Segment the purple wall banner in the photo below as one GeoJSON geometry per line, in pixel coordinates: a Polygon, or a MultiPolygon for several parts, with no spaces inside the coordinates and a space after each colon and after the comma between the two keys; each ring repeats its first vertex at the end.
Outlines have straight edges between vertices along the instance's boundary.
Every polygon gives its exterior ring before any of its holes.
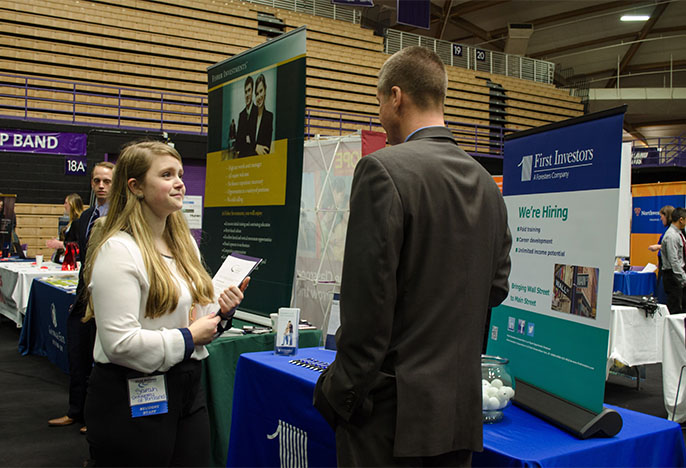
{"type": "Polygon", "coordinates": [[[48,154],[76,155],[83,156],[87,154],[87,134],[69,133],[47,132],[35,132],[13,129],[0,130],[0,151],[48,154]]]}
{"type": "Polygon", "coordinates": [[[430,0],[397,0],[397,5],[396,9],[397,13],[397,23],[425,29],[430,29],[430,18],[431,4],[430,0]]]}
{"type": "Polygon", "coordinates": [[[86,156],[65,156],[65,175],[87,175],[87,160],[86,156]]]}

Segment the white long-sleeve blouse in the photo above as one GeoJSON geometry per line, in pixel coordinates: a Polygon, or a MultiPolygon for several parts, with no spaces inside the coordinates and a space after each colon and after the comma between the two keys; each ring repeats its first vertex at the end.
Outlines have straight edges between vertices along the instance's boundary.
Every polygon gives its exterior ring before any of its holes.
{"type": "MultiPolygon", "coordinates": [[[[192,298],[185,280],[178,274],[175,261],[171,258],[164,257],[180,291],[178,305],[174,311],[155,318],[145,318],[145,309],[150,285],[140,249],[132,237],[123,231],[114,235],[103,244],[94,262],[91,280],[88,286],[91,292],[97,329],[93,356],[96,363],[113,363],[145,373],[164,372],[183,360],[186,347],[181,329],[189,326],[189,312],[192,305],[192,298]]],[[[205,346],[196,346],[190,358],[200,360],[209,356],[205,346]]],[[[201,307],[196,306],[196,317],[218,310],[216,303],[201,307]]]]}

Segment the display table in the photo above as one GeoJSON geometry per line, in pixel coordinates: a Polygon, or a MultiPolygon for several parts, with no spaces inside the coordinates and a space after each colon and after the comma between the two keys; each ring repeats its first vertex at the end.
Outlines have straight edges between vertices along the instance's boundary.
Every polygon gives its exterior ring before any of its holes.
{"type": "MultiPolygon", "coordinates": [[[[210,423],[211,461],[212,466],[225,466],[227,450],[229,443],[230,429],[232,414],[234,390],[234,384],[237,363],[241,354],[259,351],[273,350],[274,346],[275,333],[258,335],[247,335],[220,337],[207,346],[210,355],[203,362],[203,381],[207,396],[210,423]]],[[[320,346],[321,330],[300,330],[299,347],[304,348],[320,346]]],[[[234,327],[242,327],[243,323],[234,319],[234,327]]]]}
{"type": "Polygon", "coordinates": [[[644,273],[633,271],[626,271],[622,272],[614,272],[613,293],[618,291],[626,295],[637,295],[641,296],[646,295],[654,295],[656,284],[656,273],[644,273]]]}
{"type": "Polygon", "coordinates": [[[32,285],[19,342],[19,350],[22,355],[31,354],[45,356],[67,374],[69,373],[68,353],[66,340],[67,336],[67,321],[69,310],[75,299],[75,287],[79,277],[74,276],[72,280],[66,277],[63,281],[71,286],[67,287],[51,284],[42,279],[34,279],[32,285]]]}
{"type": "MultiPolygon", "coordinates": [[[[663,350],[662,367],[664,404],[669,418],[679,423],[686,422],[686,375],[682,378],[676,410],[674,413],[674,406],[681,369],[686,363],[686,314],[675,314],[666,316],[663,337],[663,350]]],[[[686,368],[683,373],[686,374],[686,368]]]]}
{"type": "Polygon", "coordinates": [[[0,313],[11,319],[20,327],[28,304],[30,290],[33,279],[50,276],[69,276],[77,274],[75,271],[62,271],[60,264],[45,261],[40,269],[34,262],[20,261],[0,262],[0,313]]]}
{"type": "Polygon", "coordinates": [[[658,311],[652,316],[646,316],[645,310],[633,307],[611,305],[610,329],[608,347],[608,371],[615,359],[627,366],[636,366],[662,362],[662,340],[664,323],[665,319],[669,314],[666,306],[661,304],[658,311]]]}
{"type": "MultiPolygon", "coordinates": [[[[312,404],[314,386],[320,374],[315,371],[288,363],[290,357],[275,356],[270,352],[243,354],[239,360],[236,375],[232,432],[226,466],[336,466],[334,433],[312,404]]],[[[686,450],[679,424],[621,408],[611,407],[621,414],[625,425],[616,437],[581,440],[512,405],[506,409],[503,422],[484,426],[484,452],[474,454],[473,466],[681,466],[686,463],[686,450]]],[[[321,361],[332,362],[335,352],[316,348],[300,351],[296,358],[313,358],[321,361]]]]}

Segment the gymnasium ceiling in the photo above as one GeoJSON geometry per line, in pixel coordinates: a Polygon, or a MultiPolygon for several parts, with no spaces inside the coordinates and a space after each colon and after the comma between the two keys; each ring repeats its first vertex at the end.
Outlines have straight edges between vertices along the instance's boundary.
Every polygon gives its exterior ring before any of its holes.
{"type": "Polygon", "coordinates": [[[427,30],[397,24],[395,20],[396,0],[375,0],[377,12],[389,14],[391,28],[491,50],[515,53],[556,63],[556,86],[566,86],[581,83],[590,88],[589,111],[597,111],[627,103],[629,107],[625,120],[625,130],[638,139],[677,136],[686,132],[686,0],[633,0],[611,1],[559,0],[431,0],[431,29],[427,30]],[[531,24],[534,31],[528,39],[508,38],[508,24],[531,24]],[[646,22],[620,22],[621,15],[651,15],[646,22]],[[607,99],[608,90],[617,89],[617,74],[622,95],[614,99],[607,99]],[[604,92],[605,99],[593,99],[604,92]],[[634,98],[650,94],[651,99],[634,98]],[[643,91],[659,87],[661,91],[643,91]]]}

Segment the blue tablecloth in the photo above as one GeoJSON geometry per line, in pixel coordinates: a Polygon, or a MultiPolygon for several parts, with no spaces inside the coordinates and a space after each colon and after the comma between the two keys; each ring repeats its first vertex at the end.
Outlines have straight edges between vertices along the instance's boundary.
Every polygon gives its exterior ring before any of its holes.
{"type": "MultiPolygon", "coordinates": [[[[288,363],[291,357],[274,356],[273,352],[260,352],[240,355],[236,375],[231,436],[226,466],[336,466],[334,435],[330,428],[312,405],[313,388],[320,373],[288,363]],[[280,463],[282,459],[289,460],[289,464],[280,463]]],[[[505,409],[505,417],[502,422],[484,426],[484,452],[474,454],[473,466],[673,466],[686,466],[686,452],[680,426],[673,422],[624,409],[612,407],[620,413],[624,422],[623,429],[614,438],[581,440],[514,406],[505,409]]],[[[331,362],[335,356],[334,352],[317,348],[301,349],[295,359],[310,358],[331,362]]]]}
{"type": "Polygon", "coordinates": [[[627,271],[623,272],[614,272],[613,292],[618,291],[626,295],[652,295],[655,293],[656,277],[655,273],[643,273],[632,271],[627,271]]]}
{"type": "Polygon", "coordinates": [[[31,354],[45,356],[66,373],[69,373],[68,353],[66,340],[67,336],[67,319],[70,307],[76,298],[73,292],[69,292],[34,278],[32,285],[19,342],[19,351],[24,355],[31,354]]]}

